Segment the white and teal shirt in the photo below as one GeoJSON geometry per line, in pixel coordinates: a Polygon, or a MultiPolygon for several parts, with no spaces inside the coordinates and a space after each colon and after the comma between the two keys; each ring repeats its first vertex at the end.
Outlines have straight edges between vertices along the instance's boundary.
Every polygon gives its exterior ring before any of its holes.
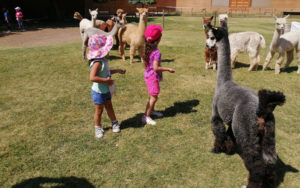
{"type": "MultiPolygon", "coordinates": [[[[100,61],[101,63],[101,67],[96,75],[102,78],[106,78],[110,76],[110,71],[107,59],[105,58],[101,58],[103,59],[99,59],[93,60],[90,64],[90,71],[95,62],[96,63],[100,61]]],[[[93,82],[92,89],[94,91],[98,93],[104,94],[109,92],[109,85],[105,83],[101,83],[93,82]]]]}

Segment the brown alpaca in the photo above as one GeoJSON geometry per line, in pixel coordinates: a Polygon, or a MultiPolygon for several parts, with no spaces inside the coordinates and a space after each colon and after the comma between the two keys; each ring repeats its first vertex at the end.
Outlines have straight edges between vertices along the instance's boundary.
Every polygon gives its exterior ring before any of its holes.
{"type": "Polygon", "coordinates": [[[139,22],[138,26],[131,24],[126,24],[124,28],[119,29],[118,38],[119,36],[120,43],[119,48],[120,54],[123,60],[125,61],[125,56],[124,51],[127,43],[130,45],[130,64],[132,64],[135,52],[135,49],[138,48],[139,56],[141,57],[141,61],[144,62],[142,58],[144,54],[145,50],[145,41],[144,34],[147,24],[148,9],[146,8],[137,8],[138,11],[140,16],[139,22]]]}
{"type": "MultiPolygon", "coordinates": [[[[205,61],[206,63],[205,67],[207,70],[212,63],[213,66],[213,70],[216,70],[217,60],[217,50],[215,46],[211,47],[210,47],[207,45],[206,45],[204,53],[205,57],[205,61]]],[[[213,16],[209,17],[211,18],[207,18],[203,17],[203,25],[206,37],[206,39],[208,39],[208,35],[207,33],[209,29],[209,26],[211,26],[211,23],[213,19],[213,16]]]]}

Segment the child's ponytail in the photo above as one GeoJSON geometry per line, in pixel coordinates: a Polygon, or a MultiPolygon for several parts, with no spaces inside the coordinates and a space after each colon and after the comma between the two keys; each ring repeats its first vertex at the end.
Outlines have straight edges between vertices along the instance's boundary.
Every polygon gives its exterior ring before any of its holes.
{"type": "Polygon", "coordinates": [[[152,42],[147,42],[146,40],[146,45],[144,57],[143,58],[145,66],[147,66],[149,62],[151,53],[152,53],[152,51],[156,49],[158,44],[158,42],[160,39],[159,37],[156,41],[152,42]]]}

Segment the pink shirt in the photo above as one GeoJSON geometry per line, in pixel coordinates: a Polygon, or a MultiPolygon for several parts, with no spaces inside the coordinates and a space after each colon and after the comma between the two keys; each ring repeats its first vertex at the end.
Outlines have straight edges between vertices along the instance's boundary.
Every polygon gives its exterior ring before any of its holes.
{"type": "Polygon", "coordinates": [[[18,20],[22,20],[23,15],[21,11],[17,11],[19,12],[16,12],[16,19],[18,20]]]}
{"type": "Polygon", "coordinates": [[[151,54],[150,53],[149,62],[145,70],[144,75],[145,79],[151,78],[150,77],[154,74],[156,77],[157,81],[161,81],[162,79],[162,72],[156,72],[154,69],[153,65],[154,61],[157,61],[159,64],[160,65],[161,58],[161,54],[159,50],[158,49],[154,49],[156,50],[153,50],[151,54]]]}

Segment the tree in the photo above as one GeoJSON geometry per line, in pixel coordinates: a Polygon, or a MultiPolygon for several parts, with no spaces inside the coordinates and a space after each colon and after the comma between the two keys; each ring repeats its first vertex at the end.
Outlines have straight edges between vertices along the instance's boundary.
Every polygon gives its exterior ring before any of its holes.
{"type": "Polygon", "coordinates": [[[136,5],[137,4],[142,4],[144,6],[145,5],[156,4],[156,0],[129,0],[129,3],[132,4],[136,5]]]}

